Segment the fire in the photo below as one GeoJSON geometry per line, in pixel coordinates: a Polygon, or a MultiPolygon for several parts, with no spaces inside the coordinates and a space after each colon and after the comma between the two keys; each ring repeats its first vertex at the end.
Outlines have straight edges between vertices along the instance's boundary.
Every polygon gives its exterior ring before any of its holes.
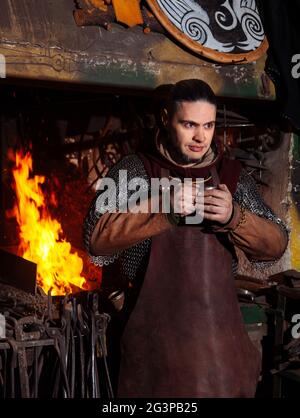
{"type": "MultiPolygon", "coordinates": [[[[15,167],[13,170],[13,174],[15,182],[15,190],[17,198],[17,203],[13,210],[13,216],[15,216],[20,228],[20,239],[19,252],[22,257],[37,264],[37,284],[47,293],[51,290],[51,295],[63,295],[72,292],[71,284],[83,289],[86,279],[81,275],[83,267],[83,260],[75,253],[71,253],[71,244],[64,239],[61,225],[56,219],[52,219],[47,208],[45,196],[40,186],[45,182],[45,177],[37,175],[31,178],[32,172],[32,158],[29,152],[24,155],[20,152],[17,152],[15,158],[15,167]]],[[[55,196],[51,196],[51,200],[55,200],[55,196]]]]}

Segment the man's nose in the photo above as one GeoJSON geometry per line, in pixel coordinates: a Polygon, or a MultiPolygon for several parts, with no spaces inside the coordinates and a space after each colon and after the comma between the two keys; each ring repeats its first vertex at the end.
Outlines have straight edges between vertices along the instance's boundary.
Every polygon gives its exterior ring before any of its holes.
{"type": "Polygon", "coordinates": [[[203,142],[204,138],[204,132],[202,128],[200,127],[199,127],[194,131],[194,135],[193,139],[197,142],[203,142]]]}

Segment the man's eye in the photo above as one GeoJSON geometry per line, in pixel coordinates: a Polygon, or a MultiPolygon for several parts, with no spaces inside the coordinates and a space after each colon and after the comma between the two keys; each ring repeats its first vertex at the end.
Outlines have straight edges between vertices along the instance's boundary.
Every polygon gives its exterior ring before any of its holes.
{"type": "Polygon", "coordinates": [[[211,129],[214,127],[215,123],[213,122],[209,122],[211,123],[208,123],[204,125],[206,127],[204,128],[211,129]]]}
{"type": "Polygon", "coordinates": [[[185,128],[191,128],[195,125],[193,123],[189,122],[185,122],[184,125],[185,128]]]}

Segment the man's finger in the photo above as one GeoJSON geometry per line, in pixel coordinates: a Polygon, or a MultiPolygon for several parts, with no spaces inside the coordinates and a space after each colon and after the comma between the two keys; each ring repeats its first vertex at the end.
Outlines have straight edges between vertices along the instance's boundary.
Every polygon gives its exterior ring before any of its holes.
{"type": "Polygon", "coordinates": [[[225,209],[223,207],[210,205],[205,205],[204,207],[204,211],[205,213],[209,213],[211,214],[213,213],[217,214],[221,214],[225,213],[225,209]]]}
{"type": "Polygon", "coordinates": [[[229,192],[230,192],[226,184],[219,184],[219,188],[222,190],[229,192]]]}
{"type": "Polygon", "coordinates": [[[210,196],[218,198],[224,198],[228,197],[228,192],[224,190],[212,189],[214,190],[210,190],[204,191],[204,197],[208,197],[210,196]]]}
{"type": "Polygon", "coordinates": [[[228,207],[230,206],[230,202],[227,198],[227,200],[219,198],[216,198],[211,196],[204,199],[204,205],[213,205],[223,207],[228,207]]]}

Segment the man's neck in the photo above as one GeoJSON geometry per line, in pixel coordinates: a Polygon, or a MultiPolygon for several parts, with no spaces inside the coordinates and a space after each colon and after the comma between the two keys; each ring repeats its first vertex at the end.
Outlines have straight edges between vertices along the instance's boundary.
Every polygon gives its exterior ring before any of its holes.
{"type": "Polygon", "coordinates": [[[209,164],[214,160],[215,154],[211,147],[207,150],[207,151],[202,157],[197,160],[193,159],[189,159],[189,158],[182,155],[174,150],[167,148],[166,149],[167,152],[173,161],[177,164],[185,168],[196,167],[203,167],[209,164]]]}
{"type": "Polygon", "coordinates": [[[216,146],[212,145],[204,155],[198,160],[191,161],[187,161],[182,154],[178,153],[178,151],[170,145],[166,137],[162,133],[161,131],[158,131],[156,137],[156,148],[161,155],[172,163],[180,166],[184,168],[201,168],[206,166],[213,162],[217,155],[217,150],[216,146]]]}

